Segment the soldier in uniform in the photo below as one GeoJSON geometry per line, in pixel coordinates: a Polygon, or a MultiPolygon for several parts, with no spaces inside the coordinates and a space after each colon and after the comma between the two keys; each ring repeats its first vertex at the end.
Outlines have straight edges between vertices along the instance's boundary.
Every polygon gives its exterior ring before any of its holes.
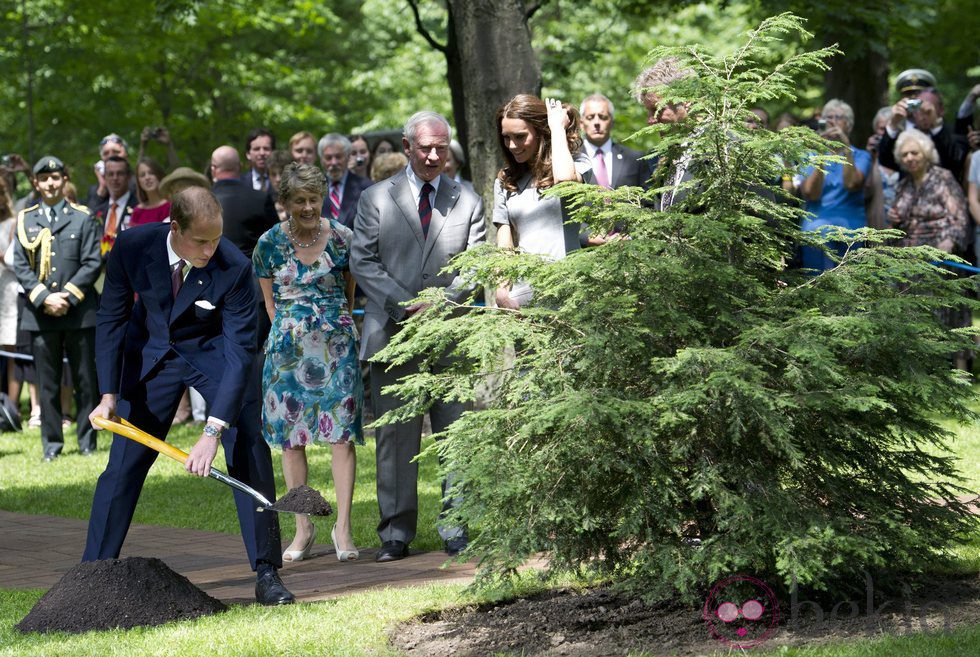
{"type": "Polygon", "coordinates": [[[101,227],[86,207],[67,201],[64,196],[68,175],[62,162],[57,157],[45,156],[34,166],[32,182],[39,194],[40,202],[21,211],[16,219],[17,244],[14,249],[14,271],[25,292],[28,302],[21,317],[21,329],[29,332],[37,374],[42,422],[41,431],[44,461],[49,462],[57,458],[64,446],[60,397],[63,355],[67,355],[73,381],[78,422],[77,434],[80,453],[87,456],[96,450],[96,436],[87,416],[98,403],[94,349],[97,301],[93,286],[101,267],[100,247],[101,227]]]}

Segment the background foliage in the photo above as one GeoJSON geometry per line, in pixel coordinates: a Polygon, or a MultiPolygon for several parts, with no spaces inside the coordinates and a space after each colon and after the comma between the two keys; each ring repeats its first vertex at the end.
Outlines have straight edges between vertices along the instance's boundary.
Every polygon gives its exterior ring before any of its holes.
{"type": "MultiPolygon", "coordinates": [[[[163,124],[171,129],[182,163],[202,169],[215,145],[228,142],[241,148],[244,135],[255,125],[270,126],[284,142],[294,131],[362,131],[398,127],[411,112],[426,106],[451,115],[445,59],[418,34],[407,2],[378,0],[275,0],[259,3],[236,0],[158,0],[140,3],[108,3],[91,0],[0,0],[0,70],[5,71],[0,93],[0,150],[36,157],[53,151],[75,167],[76,182],[89,183],[98,139],[110,131],[121,133],[134,147],[143,126],[163,124]],[[28,70],[33,80],[34,142],[30,143],[27,106],[28,70]]],[[[786,0],[731,0],[703,3],[624,0],[545,0],[529,22],[544,77],[544,92],[574,101],[597,89],[606,93],[618,107],[619,135],[626,136],[643,124],[644,114],[628,96],[629,85],[652,46],[699,42],[719,53],[732,46],[733,37],[763,16],[795,4],[786,0]]],[[[855,41],[848,27],[859,18],[875,27],[860,34],[861,43],[886,55],[893,71],[920,65],[936,72],[951,111],[974,81],[966,72],[979,64],[976,35],[980,33],[980,14],[953,0],[854,3],[834,0],[821,3],[800,3],[799,14],[812,19],[811,30],[842,43],[855,41]]],[[[797,102],[768,107],[774,114],[786,108],[806,112],[819,105],[824,81],[815,73],[800,79],[797,102]]],[[[446,11],[442,0],[419,1],[423,22],[436,38],[445,43],[446,11]]],[[[790,51],[798,46],[792,41],[781,47],[790,51]]]]}
{"type": "MultiPolygon", "coordinates": [[[[470,548],[491,574],[507,572],[535,553],[548,553],[555,570],[592,569],[652,596],[701,596],[707,583],[731,573],[752,573],[773,581],[829,588],[859,580],[861,570],[918,570],[941,561],[978,522],[956,497],[965,494],[952,461],[940,454],[951,435],[936,418],[974,419],[967,405],[973,392],[948,361],[953,352],[973,345],[968,330],[950,331],[940,322],[939,310],[961,304],[974,281],[950,277],[931,263],[943,257],[936,249],[890,247],[898,233],[867,230],[821,234],[799,232],[800,207],[781,202],[773,184],[801,161],[836,162],[829,145],[804,127],[777,134],[745,127],[750,106],[793,98],[800,74],[821,69],[833,50],[803,51],[769,64],[785,34],[805,35],[794,16],[781,14],[744,38],[730,54],[704,45],[654,49],[652,57],[674,56],[698,74],[656,91],[668,102],[689,102],[690,122],[654,125],[657,155],[670,163],[685,155],[696,193],[675,192],[669,211],[658,211],[658,193],[570,184],[555,188],[599,234],[625,220],[632,238],[573,252],[561,261],[490,246],[460,254],[453,265],[470,274],[478,288],[523,279],[535,289],[534,303],[517,311],[474,307],[462,314],[435,289],[422,294],[435,305],[410,321],[379,358],[384,361],[434,360],[453,353],[454,372],[411,376],[398,389],[413,404],[396,415],[409,416],[436,396],[473,399],[476,385],[492,374],[496,385],[486,408],[467,414],[448,429],[438,447],[463,485],[457,521],[481,532],[470,548]],[[813,277],[785,265],[798,242],[826,247],[832,240],[850,245],[836,267],[813,277]]],[[[673,180],[666,165],[657,174],[673,180]]]]}

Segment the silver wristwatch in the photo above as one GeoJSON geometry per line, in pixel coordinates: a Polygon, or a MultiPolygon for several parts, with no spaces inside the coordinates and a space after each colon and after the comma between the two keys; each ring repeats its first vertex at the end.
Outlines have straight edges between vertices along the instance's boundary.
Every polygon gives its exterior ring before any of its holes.
{"type": "Polygon", "coordinates": [[[204,427],[203,434],[209,437],[215,438],[219,438],[223,429],[217,425],[208,423],[204,427]]]}

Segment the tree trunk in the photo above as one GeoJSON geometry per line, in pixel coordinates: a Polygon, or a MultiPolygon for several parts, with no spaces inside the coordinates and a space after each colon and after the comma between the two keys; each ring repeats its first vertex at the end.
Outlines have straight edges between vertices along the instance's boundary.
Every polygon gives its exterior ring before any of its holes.
{"type": "Polygon", "coordinates": [[[449,79],[452,86],[455,74],[461,82],[461,109],[457,104],[457,94],[453,92],[454,114],[466,141],[472,178],[476,190],[487,198],[494,178],[502,162],[495,125],[495,115],[498,108],[518,92],[540,94],[541,76],[538,62],[531,45],[531,37],[525,17],[526,9],[522,0],[450,0],[451,34],[448,41],[458,53],[458,71],[453,71],[453,55],[447,49],[447,60],[450,65],[449,79]]]}

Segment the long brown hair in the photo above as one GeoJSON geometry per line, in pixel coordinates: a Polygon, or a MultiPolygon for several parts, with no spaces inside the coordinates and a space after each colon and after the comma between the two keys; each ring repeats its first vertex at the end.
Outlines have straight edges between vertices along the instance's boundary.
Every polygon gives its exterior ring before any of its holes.
{"type": "MultiPolygon", "coordinates": [[[[139,165],[146,165],[157,178],[159,184],[166,175],[166,172],[160,164],[151,158],[147,157],[143,157],[139,159],[136,169],[137,179],[136,187],[137,189],[137,198],[140,203],[148,203],[148,195],[143,189],[139,181],[139,165]]],[[[161,197],[163,197],[161,192],[161,197]]]]}
{"type": "MultiPolygon", "coordinates": [[[[530,170],[534,186],[540,189],[545,189],[554,185],[551,155],[551,141],[552,137],[547,118],[547,108],[543,100],[531,94],[518,94],[499,109],[496,118],[498,140],[506,162],[505,167],[500,170],[497,177],[507,191],[518,191],[517,182],[530,170]],[[539,140],[538,151],[533,159],[524,163],[518,163],[509,150],[502,135],[502,122],[505,118],[523,120],[536,134],[539,140]]],[[[567,104],[563,104],[564,109],[568,112],[570,120],[565,134],[570,150],[573,155],[580,149],[582,142],[579,133],[579,114],[577,109],[567,104]]]]}

